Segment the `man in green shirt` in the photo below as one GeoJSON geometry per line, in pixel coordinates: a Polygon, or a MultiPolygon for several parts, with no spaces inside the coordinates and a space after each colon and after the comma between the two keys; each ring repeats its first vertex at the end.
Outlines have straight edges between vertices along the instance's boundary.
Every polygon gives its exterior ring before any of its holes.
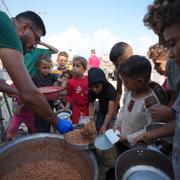
{"type": "Polygon", "coordinates": [[[40,40],[41,36],[45,36],[46,32],[44,24],[41,18],[35,13],[31,11],[27,11],[19,14],[11,20],[4,12],[0,11],[0,58],[4,67],[5,67],[16,87],[19,92],[19,94],[24,103],[29,106],[32,110],[40,116],[48,120],[58,128],[59,126],[59,122],[57,117],[51,109],[43,95],[40,93],[33,83],[24,66],[23,61],[23,49],[25,53],[26,52],[30,51],[35,48],[40,40]]]}
{"type": "Polygon", "coordinates": [[[29,74],[31,77],[36,75],[38,71],[37,69],[37,65],[36,65],[38,58],[39,55],[45,55],[52,56],[50,55],[58,53],[58,50],[54,47],[50,45],[40,41],[38,44],[43,45],[43,46],[48,48],[44,49],[46,48],[36,48],[30,52],[27,52],[24,56],[24,62],[25,66],[27,69],[29,73],[29,74]]]}

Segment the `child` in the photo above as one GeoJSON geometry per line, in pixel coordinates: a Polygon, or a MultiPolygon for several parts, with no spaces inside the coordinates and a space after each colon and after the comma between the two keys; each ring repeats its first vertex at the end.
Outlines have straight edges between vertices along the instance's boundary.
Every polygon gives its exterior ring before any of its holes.
{"type": "Polygon", "coordinates": [[[69,109],[71,104],[72,107],[72,117],[71,117],[73,124],[75,124],[79,123],[79,119],[81,115],[86,116],[88,116],[89,113],[88,112],[89,105],[88,100],[88,78],[84,74],[87,69],[87,61],[84,57],[76,56],[78,57],[74,57],[73,62],[73,70],[72,68],[73,74],[73,78],[68,81],[67,84],[67,95],[66,102],[67,100],[66,109],[69,109]]]}
{"type": "Polygon", "coordinates": [[[10,140],[11,140],[16,137],[19,128],[22,123],[24,123],[27,127],[29,131],[29,132],[34,133],[38,132],[37,131],[37,129],[35,121],[34,114],[27,106],[23,104],[18,96],[16,97],[17,105],[18,105],[14,114],[7,129],[7,139],[10,140]]]}
{"type": "Polygon", "coordinates": [[[96,67],[99,68],[100,66],[100,57],[99,59],[96,55],[96,53],[95,49],[92,49],[91,52],[91,57],[89,57],[88,62],[89,69],[90,68],[96,67]]]}
{"type": "Polygon", "coordinates": [[[99,133],[104,133],[108,128],[108,127],[113,119],[114,112],[114,108],[116,96],[116,92],[114,87],[108,82],[105,76],[105,74],[101,69],[97,68],[92,68],[88,71],[89,91],[89,115],[90,119],[94,119],[94,108],[95,110],[94,103],[97,98],[99,101],[99,107],[97,115],[96,124],[96,128],[99,133]]]}
{"type": "Polygon", "coordinates": [[[152,46],[149,49],[148,54],[148,58],[152,60],[154,64],[154,69],[161,75],[165,77],[165,79],[162,85],[163,88],[167,91],[168,91],[167,83],[166,72],[166,65],[168,57],[168,49],[162,45],[158,44],[156,44],[152,46]]]}
{"type": "MultiPolygon", "coordinates": [[[[58,76],[59,75],[50,73],[51,72],[52,62],[49,56],[45,55],[40,55],[38,58],[37,64],[38,74],[32,77],[32,79],[35,85],[38,87],[53,86],[56,81],[57,81],[58,76]]],[[[38,130],[38,132],[50,132],[50,128],[51,126],[49,122],[49,121],[44,120],[41,118],[37,116],[36,117],[36,122],[38,130]]],[[[53,101],[49,101],[50,106],[53,108],[54,108],[54,103],[53,101]]]]}
{"type": "MultiPolygon", "coordinates": [[[[125,61],[130,57],[133,55],[133,51],[130,45],[124,42],[119,42],[115,44],[112,48],[110,52],[110,61],[115,65],[116,71],[117,72],[118,67],[121,63],[125,61]]],[[[120,79],[118,77],[117,79],[117,83],[116,96],[115,111],[114,113],[116,117],[119,107],[119,105],[122,93],[122,83],[120,79]]]]}
{"type": "Polygon", "coordinates": [[[134,139],[139,135],[145,132],[144,128],[149,124],[152,122],[151,114],[150,113],[149,108],[151,107],[159,104],[159,101],[156,95],[150,87],[149,84],[151,73],[151,65],[149,61],[144,57],[136,55],[131,57],[126,61],[119,65],[118,76],[121,78],[124,85],[127,90],[125,94],[124,100],[124,104],[120,111],[114,127],[116,130],[116,128],[120,130],[121,132],[121,136],[120,141],[123,142],[127,141],[131,144],[134,144],[134,139]]]}
{"type": "Polygon", "coordinates": [[[57,60],[58,66],[58,68],[57,69],[53,71],[53,73],[58,74],[60,77],[63,73],[63,72],[67,70],[68,60],[68,54],[64,51],[63,51],[59,53],[56,62],[57,60]]]}
{"type": "Polygon", "coordinates": [[[54,103],[60,107],[60,109],[64,108],[64,107],[66,103],[67,87],[67,81],[72,78],[72,72],[71,70],[68,70],[64,71],[61,78],[59,76],[56,83],[54,84],[59,86],[63,88],[62,89],[60,93],[60,99],[59,99],[54,103]]]}

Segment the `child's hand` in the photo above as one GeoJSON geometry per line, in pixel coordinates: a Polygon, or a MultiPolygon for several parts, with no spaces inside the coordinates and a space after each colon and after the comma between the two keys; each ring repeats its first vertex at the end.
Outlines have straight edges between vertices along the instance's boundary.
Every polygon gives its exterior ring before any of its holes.
{"type": "Polygon", "coordinates": [[[113,131],[117,130],[121,131],[121,126],[116,124],[115,126],[114,124],[113,131]]]}
{"type": "Polygon", "coordinates": [[[66,111],[70,110],[70,105],[66,105],[64,108],[65,112],[66,111]]]}
{"type": "Polygon", "coordinates": [[[121,143],[125,143],[123,142],[127,141],[127,136],[125,136],[125,135],[121,133],[120,138],[119,142],[120,141],[121,143]]]}
{"type": "Polygon", "coordinates": [[[57,77],[57,82],[62,83],[63,81],[63,79],[59,77],[58,79],[57,77]]]}
{"type": "Polygon", "coordinates": [[[17,107],[17,108],[14,113],[17,117],[21,112],[22,107],[21,109],[21,107],[17,107]]]}
{"type": "Polygon", "coordinates": [[[148,134],[149,133],[145,133],[143,134],[142,134],[135,138],[134,143],[135,144],[141,143],[146,144],[150,143],[152,141],[148,134]]]}
{"type": "Polygon", "coordinates": [[[108,124],[104,123],[102,127],[100,129],[99,134],[105,133],[105,132],[108,128],[108,124]]]}
{"type": "Polygon", "coordinates": [[[148,109],[150,110],[152,119],[156,121],[160,121],[161,120],[166,121],[172,118],[173,118],[173,113],[170,107],[162,105],[159,105],[151,107],[148,109]]]}

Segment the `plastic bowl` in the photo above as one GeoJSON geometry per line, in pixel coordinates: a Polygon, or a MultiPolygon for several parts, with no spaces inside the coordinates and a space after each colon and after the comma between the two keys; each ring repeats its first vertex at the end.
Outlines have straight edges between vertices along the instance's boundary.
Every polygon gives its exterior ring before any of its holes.
{"type": "Polygon", "coordinates": [[[55,99],[59,98],[60,94],[60,91],[63,89],[61,87],[57,86],[48,86],[44,87],[38,88],[39,89],[41,93],[43,93],[47,100],[57,100],[55,99]]]}

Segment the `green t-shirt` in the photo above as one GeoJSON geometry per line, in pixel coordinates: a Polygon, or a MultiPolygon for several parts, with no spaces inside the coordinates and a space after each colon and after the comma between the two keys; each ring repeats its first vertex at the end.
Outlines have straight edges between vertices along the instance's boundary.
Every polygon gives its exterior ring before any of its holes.
{"type": "Polygon", "coordinates": [[[168,88],[172,91],[176,92],[176,97],[179,94],[180,90],[180,66],[173,60],[168,60],[166,68],[168,83],[168,88]]]}
{"type": "Polygon", "coordinates": [[[46,55],[50,56],[52,55],[52,51],[49,49],[45,49],[37,48],[33,50],[32,51],[25,54],[24,57],[24,62],[25,66],[29,73],[31,77],[36,75],[38,71],[36,65],[38,58],[39,55],[46,55]]]}
{"type": "Polygon", "coordinates": [[[11,20],[4,12],[0,11],[0,48],[7,48],[14,49],[20,52],[21,53],[23,53],[23,50],[21,42],[14,26],[13,25],[12,21],[11,20]]]}

